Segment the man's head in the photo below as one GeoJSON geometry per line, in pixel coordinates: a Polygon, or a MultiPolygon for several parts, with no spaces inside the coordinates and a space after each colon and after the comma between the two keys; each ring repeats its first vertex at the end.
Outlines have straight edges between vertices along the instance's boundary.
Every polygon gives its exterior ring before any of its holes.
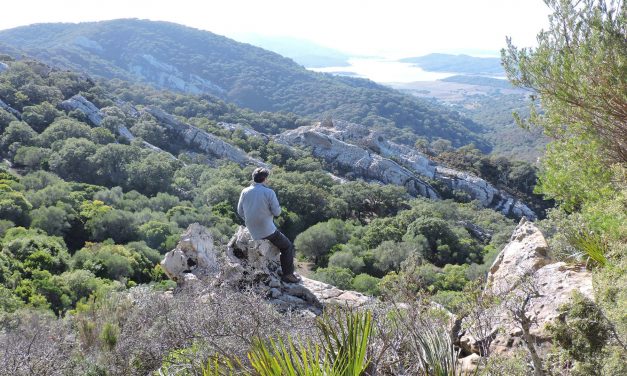
{"type": "Polygon", "coordinates": [[[268,169],[261,167],[259,167],[254,170],[252,174],[253,181],[257,183],[263,183],[269,175],[270,173],[268,169]]]}

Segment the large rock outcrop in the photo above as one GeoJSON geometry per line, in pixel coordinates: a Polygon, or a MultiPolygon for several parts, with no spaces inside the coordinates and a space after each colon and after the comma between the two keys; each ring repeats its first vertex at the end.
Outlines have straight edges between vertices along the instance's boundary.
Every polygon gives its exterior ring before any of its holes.
{"type": "Polygon", "coordinates": [[[439,199],[438,194],[430,185],[416,174],[393,161],[363,148],[340,140],[314,128],[306,126],[280,134],[277,138],[277,142],[288,145],[298,145],[310,148],[313,155],[322,159],[347,175],[351,175],[369,180],[374,180],[389,184],[393,184],[406,187],[411,194],[418,195],[434,199],[439,199]]]}
{"type": "Polygon", "coordinates": [[[243,166],[248,165],[265,166],[265,163],[249,156],[242,150],[228,143],[213,135],[194,126],[184,123],[157,107],[148,107],[144,110],[154,117],[158,122],[183,139],[184,142],[191,147],[195,147],[203,152],[219,158],[223,158],[237,163],[243,166]]]}
{"type": "Polygon", "coordinates": [[[89,120],[93,125],[98,126],[100,125],[103,119],[103,115],[97,107],[92,103],[81,95],[74,95],[74,96],[60,103],[59,106],[64,110],[69,112],[70,111],[77,110],[83,113],[89,120]]]}
{"type": "MultiPolygon", "coordinates": [[[[84,114],[94,126],[100,126],[106,115],[91,102],[81,95],[76,95],[60,103],[59,107],[66,111],[79,111],[84,114]]],[[[132,141],[136,138],[134,136],[127,127],[123,125],[119,125],[117,131],[118,134],[130,141],[132,141]]],[[[142,144],[146,147],[156,152],[162,152],[168,154],[171,158],[176,159],[171,153],[166,152],[158,147],[142,140],[142,144]]]]}
{"type": "Polygon", "coordinates": [[[177,67],[160,60],[149,54],[142,54],[134,56],[128,66],[129,72],[136,77],[146,82],[152,83],[160,87],[166,88],[193,94],[202,94],[209,93],[217,95],[222,95],[226,92],[223,88],[209,80],[192,73],[183,73],[177,67]]]}
{"type": "Polygon", "coordinates": [[[21,120],[21,113],[17,110],[13,108],[0,99],[0,109],[2,109],[10,113],[18,119],[21,120]]]}
{"type": "Polygon", "coordinates": [[[534,343],[538,346],[541,353],[552,338],[544,326],[558,317],[558,308],[570,300],[574,291],[578,291],[589,298],[594,299],[591,273],[583,265],[574,265],[553,261],[548,254],[548,245],[542,233],[535,224],[523,218],[515,230],[509,242],[497,257],[490,269],[485,290],[486,296],[498,297],[499,304],[485,311],[482,317],[472,319],[466,318],[462,325],[465,329],[460,339],[460,345],[467,351],[479,354],[481,345],[489,344],[489,352],[494,353],[506,353],[516,347],[523,346],[523,332],[519,320],[514,319],[514,311],[522,310],[529,321],[529,334],[534,343]]]}
{"type": "MultiPolygon", "coordinates": [[[[312,148],[314,155],[346,171],[360,174],[367,179],[375,179],[387,183],[407,186],[407,177],[411,176],[413,180],[430,179],[442,182],[450,189],[467,193],[473,200],[477,200],[484,206],[517,218],[525,217],[535,220],[536,214],[527,205],[505,192],[498,189],[483,179],[468,173],[438,165],[416,149],[389,141],[385,135],[359,124],[336,120],[332,122],[323,122],[285,132],[277,137],[277,141],[290,145],[299,145],[312,148]],[[371,161],[386,161],[367,164],[371,161]],[[387,174],[380,169],[390,170],[387,174]]],[[[432,198],[436,194],[424,189],[414,189],[412,193],[432,198]]]]}
{"type": "Polygon", "coordinates": [[[308,311],[318,315],[326,304],[340,304],[352,306],[360,306],[368,302],[369,298],[357,292],[341,290],[333,286],[306,278],[295,284],[282,282],[279,275],[280,269],[279,250],[266,240],[254,241],[245,227],[240,227],[225,249],[215,246],[211,235],[206,228],[198,224],[191,224],[182,236],[176,248],[166,254],[161,264],[167,275],[181,287],[189,284],[200,283],[209,287],[218,285],[231,287],[235,289],[252,289],[265,296],[281,310],[295,310],[308,311]]]}

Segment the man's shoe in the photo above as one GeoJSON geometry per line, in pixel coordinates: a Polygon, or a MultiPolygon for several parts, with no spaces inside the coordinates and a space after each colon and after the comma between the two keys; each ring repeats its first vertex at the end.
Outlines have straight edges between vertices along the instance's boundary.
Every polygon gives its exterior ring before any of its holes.
{"type": "Polygon", "coordinates": [[[281,279],[283,282],[290,283],[297,283],[301,281],[301,280],[299,277],[292,273],[293,274],[286,275],[281,277],[281,279]]]}

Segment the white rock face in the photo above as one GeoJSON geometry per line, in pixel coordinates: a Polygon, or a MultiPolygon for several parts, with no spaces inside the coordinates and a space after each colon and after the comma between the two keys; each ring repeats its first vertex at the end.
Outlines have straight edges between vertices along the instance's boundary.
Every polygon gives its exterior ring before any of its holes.
{"type": "Polygon", "coordinates": [[[103,48],[99,43],[84,36],[79,36],[74,39],[74,44],[81,47],[98,52],[103,52],[104,50],[103,48]]]}
{"type": "Polygon", "coordinates": [[[173,116],[156,107],[147,107],[145,111],[153,116],[159,123],[180,136],[188,145],[196,147],[204,152],[217,157],[227,159],[242,165],[247,165],[266,166],[265,163],[250,157],[242,150],[226,142],[211,134],[191,125],[179,121],[173,116]]]}
{"type": "Polygon", "coordinates": [[[76,95],[60,103],[61,108],[67,111],[78,110],[85,114],[92,124],[98,126],[102,123],[103,116],[99,110],[96,106],[81,95],[76,95]]]}
{"type": "Polygon", "coordinates": [[[430,185],[414,173],[395,162],[358,146],[347,143],[311,127],[300,127],[300,128],[282,133],[275,139],[280,143],[288,145],[298,145],[311,148],[313,155],[324,159],[338,169],[368,180],[374,180],[389,184],[405,186],[411,194],[423,196],[434,199],[439,199],[438,195],[430,185]]]}
{"type": "Polygon", "coordinates": [[[531,275],[544,266],[552,262],[548,255],[548,245],[541,231],[531,221],[521,220],[511,236],[510,241],[499,254],[491,266],[487,281],[487,290],[496,294],[502,294],[511,291],[522,279],[531,275]]]}
{"type": "MultiPolygon", "coordinates": [[[[106,115],[103,111],[99,110],[95,105],[81,95],[76,95],[71,98],[60,103],[60,107],[67,111],[78,110],[84,114],[90,121],[94,125],[99,127],[106,115]]],[[[120,125],[117,130],[118,133],[130,141],[134,140],[135,138],[127,127],[120,125]]],[[[144,146],[154,151],[159,152],[167,153],[172,159],[176,159],[173,155],[145,141],[142,142],[144,146]]]]}
{"type": "Polygon", "coordinates": [[[21,113],[17,110],[13,108],[4,102],[0,99],[0,109],[4,109],[6,111],[10,113],[18,119],[21,120],[21,113]]]}
{"type": "Polygon", "coordinates": [[[186,232],[181,236],[180,240],[175,249],[167,253],[161,265],[168,276],[173,280],[179,282],[183,281],[186,274],[191,274],[197,278],[202,279],[216,276],[219,271],[218,251],[214,248],[213,238],[209,232],[199,224],[196,223],[189,226],[186,232]]]}
{"type": "Polygon", "coordinates": [[[174,66],[161,61],[149,54],[144,54],[138,56],[128,67],[129,71],[139,78],[149,82],[156,82],[158,86],[194,94],[201,94],[206,93],[221,94],[226,93],[224,89],[218,85],[195,74],[186,74],[182,72],[174,66]]]}
{"type": "Polygon", "coordinates": [[[425,178],[437,180],[446,184],[450,189],[465,192],[474,200],[478,200],[485,207],[519,218],[526,217],[533,220],[537,218],[536,214],[526,205],[505,192],[496,188],[483,179],[468,173],[440,166],[413,148],[386,140],[385,136],[362,125],[336,120],[324,124],[320,123],[285,132],[277,137],[277,141],[288,145],[294,144],[312,148],[314,155],[321,158],[347,172],[352,172],[367,179],[374,179],[386,183],[408,186],[410,193],[432,198],[437,197],[437,193],[420,179],[425,178]],[[411,188],[414,181],[420,181],[417,188],[411,188]],[[413,177],[410,181],[409,176],[413,177]]]}
{"type": "MultiPolygon", "coordinates": [[[[491,267],[485,291],[501,297],[502,303],[493,309],[485,312],[486,325],[491,326],[491,330],[483,331],[494,333],[490,348],[492,353],[505,353],[516,347],[523,346],[521,335],[522,331],[520,325],[512,319],[511,308],[520,307],[518,303],[528,295],[532,296],[526,307],[525,314],[531,320],[530,333],[538,346],[550,343],[551,338],[544,326],[558,317],[558,307],[570,301],[573,291],[578,291],[593,300],[592,274],[581,265],[569,265],[563,262],[555,262],[548,257],[548,245],[541,231],[532,223],[523,218],[515,230],[510,241],[501,252],[491,267]],[[527,294],[532,290],[534,294],[527,294]]],[[[479,352],[479,339],[465,333],[460,340],[461,345],[466,351],[479,352]]],[[[546,350],[541,347],[540,352],[546,350]]]]}
{"type": "Polygon", "coordinates": [[[340,290],[333,286],[305,278],[299,283],[294,284],[282,282],[279,275],[280,269],[279,250],[266,240],[254,241],[245,227],[240,227],[228,244],[225,252],[213,246],[213,240],[207,229],[198,224],[192,224],[182,236],[181,240],[175,249],[167,253],[161,265],[168,276],[182,286],[189,283],[203,283],[208,286],[225,285],[236,289],[251,288],[264,295],[281,310],[301,310],[320,314],[325,304],[340,304],[354,307],[363,305],[369,302],[369,298],[357,292],[340,290]]]}

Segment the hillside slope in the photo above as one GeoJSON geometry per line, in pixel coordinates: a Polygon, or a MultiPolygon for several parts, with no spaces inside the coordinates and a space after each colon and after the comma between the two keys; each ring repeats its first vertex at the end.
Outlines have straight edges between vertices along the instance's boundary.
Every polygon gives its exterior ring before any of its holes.
{"type": "Polygon", "coordinates": [[[15,55],[16,50],[54,65],[84,72],[97,76],[145,82],[160,87],[196,94],[210,94],[256,111],[286,111],[306,116],[321,117],[330,115],[337,118],[373,126],[406,128],[405,137],[411,144],[413,135],[451,140],[455,146],[474,143],[484,150],[490,149],[480,136],[481,126],[444,107],[421,100],[367,80],[334,76],[309,71],[291,60],[271,52],[208,32],[171,23],[132,19],[125,19],[93,23],[67,24],[39,24],[7,30],[0,32],[0,52],[15,55]]]}

